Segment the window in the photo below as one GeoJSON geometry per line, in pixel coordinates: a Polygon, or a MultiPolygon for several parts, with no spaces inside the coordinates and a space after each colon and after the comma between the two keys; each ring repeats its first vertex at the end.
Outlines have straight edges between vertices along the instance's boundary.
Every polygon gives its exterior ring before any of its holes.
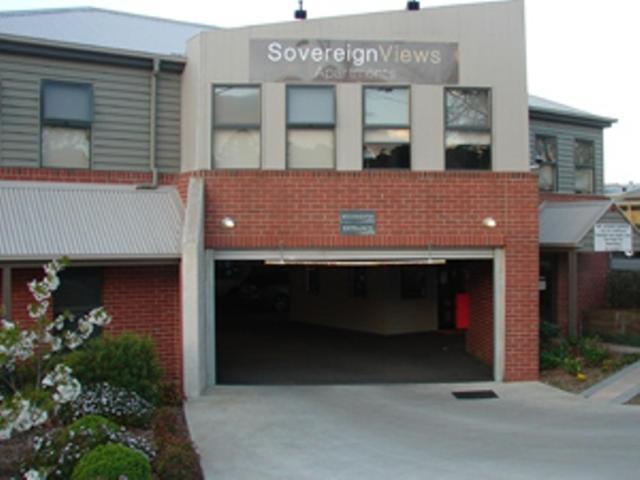
{"type": "Polygon", "coordinates": [[[539,135],[535,135],[535,161],[538,167],[539,189],[543,191],[555,191],[556,187],[557,142],[556,136],[539,135]]]}
{"type": "Polygon", "coordinates": [[[235,169],[260,167],[261,122],[260,91],[259,87],[247,86],[218,86],[213,88],[213,164],[215,168],[230,168],[235,169]]]}
{"type": "Polygon", "coordinates": [[[366,87],[364,91],[364,129],[363,168],[410,168],[410,138],[409,89],[405,87],[366,87]]]}
{"type": "Polygon", "coordinates": [[[287,88],[287,164],[289,168],[333,168],[335,155],[335,97],[334,88],[329,86],[320,87],[302,86],[296,86],[287,88]]]}
{"type": "Polygon", "coordinates": [[[93,119],[93,90],[91,84],[63,82],[44,80],[41,87],[41,97],[42,137],[41,141],[42,155],[42,165],[46,167],[81,168],[89,168],[91,155],[91,126],[93,119]]]}
{"type": "Polygon", "coordinates": [[[574,143],[575,184],[575,189],[577,193],[594,193],[594,174],[595,154],[594,143],[590,141],[576,139],[574,143]]]}
{"type": "Polygon", "coordinates": [[[67,311],[76,317],[81,316],[102,305],[102,270],[98,268],[69,268],[60,273],[60,286],[55,292],[53,297],[54,315],[58,315],[67,311]]]}
{"type": "Polygon", "coordinates": [[[451,170],[459,169],[478,170],[489,170],[491,166],[491,123],[490,92],[486,89],[468,89],[452,88],[445,91],[445,124],[446,128],[445,137],[445,155],[446,169],[451,170]]]}

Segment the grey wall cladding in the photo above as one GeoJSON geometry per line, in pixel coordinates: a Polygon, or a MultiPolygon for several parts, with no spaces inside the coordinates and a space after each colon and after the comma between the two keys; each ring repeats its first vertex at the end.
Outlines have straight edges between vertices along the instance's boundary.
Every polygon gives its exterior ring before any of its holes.
{"type": "MultiPolygon", "coordinates": [[[[40,84],[42,79],[92,83],[94,92],[94,121],[92,125],[92,168],[98,170],[144,171],[149,169],[149,134],[150,72],[140,70],[16,56],[0,55],[0,166],[36,167],[40,166],[40,84]]],[[[158,166],[165,171],[178,171],[180,164],[180,75],[161,72],[158,79],[157,128],[156,150],[158,166]]]]}
{"type": "Polygon", "coordinates": [[[590,140],[594,142],[595,154],[595,172],[594,177],[595,193],[602,194],[603,190],[603,130],[599,128],[589,127],[531,119],[529,124],[530,128],[530,156],[532,163],[535,157],[535,134],[556,136],[558,144],[557,189],[561,193],[575,193],[574,139],[590,140]]]}

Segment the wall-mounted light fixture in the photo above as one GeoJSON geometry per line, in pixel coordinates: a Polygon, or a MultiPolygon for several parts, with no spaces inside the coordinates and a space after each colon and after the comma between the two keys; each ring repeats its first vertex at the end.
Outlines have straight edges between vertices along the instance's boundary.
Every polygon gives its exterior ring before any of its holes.
{"type": "Polygon", "coordinates": [[[415,11],[420,10],[420,2],[418,1],[408,1],[407,4],[407,10],[411,11],[415,11]]]}
{"type": "Polygon", "coordinates": [[[487,217],[482,220],[482,225],[488,228],[494,228],[498,225],[497,224],[496,220],[492,217],[487,217]]]}
{"type": "Polygon", "coordinates": [[[231,229],[235,228],[236,224],[234,219],[231,217],[227,216],[223,218],[222,217],[221,223],[222,227],[227,229],[231,229]]]}

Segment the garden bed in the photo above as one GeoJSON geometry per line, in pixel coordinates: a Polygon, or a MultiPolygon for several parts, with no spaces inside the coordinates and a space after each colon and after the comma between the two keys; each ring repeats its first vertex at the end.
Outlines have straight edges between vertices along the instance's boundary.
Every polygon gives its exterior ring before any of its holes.
{"type": "Polygon", "coordinates": [[[604,368],[602,366],[592,367],[583,367],[581,372],[585,378],[569,373],[560,367],[544,370],[540,372],[540,381],[547,384],[572,393],[580,393],[586,390],[592,386],[604,380],[626,366],[640,359],[640,355],[612,355],[604,368]]]}

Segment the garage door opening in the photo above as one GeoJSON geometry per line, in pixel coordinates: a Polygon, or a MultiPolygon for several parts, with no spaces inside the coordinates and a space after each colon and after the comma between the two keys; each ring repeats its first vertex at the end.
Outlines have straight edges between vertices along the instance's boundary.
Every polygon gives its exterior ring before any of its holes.
{"type": "Polygon", "coordinates": [[[256,261],[216,261],[216,377],[219,384],[322,384],[492,381],[492,281],[490,261],[451,261],[444,265],[381,265],[377,266],[269,265],[256,261]],[[460,328],[466,320],[469,328],[460,328]]]}

